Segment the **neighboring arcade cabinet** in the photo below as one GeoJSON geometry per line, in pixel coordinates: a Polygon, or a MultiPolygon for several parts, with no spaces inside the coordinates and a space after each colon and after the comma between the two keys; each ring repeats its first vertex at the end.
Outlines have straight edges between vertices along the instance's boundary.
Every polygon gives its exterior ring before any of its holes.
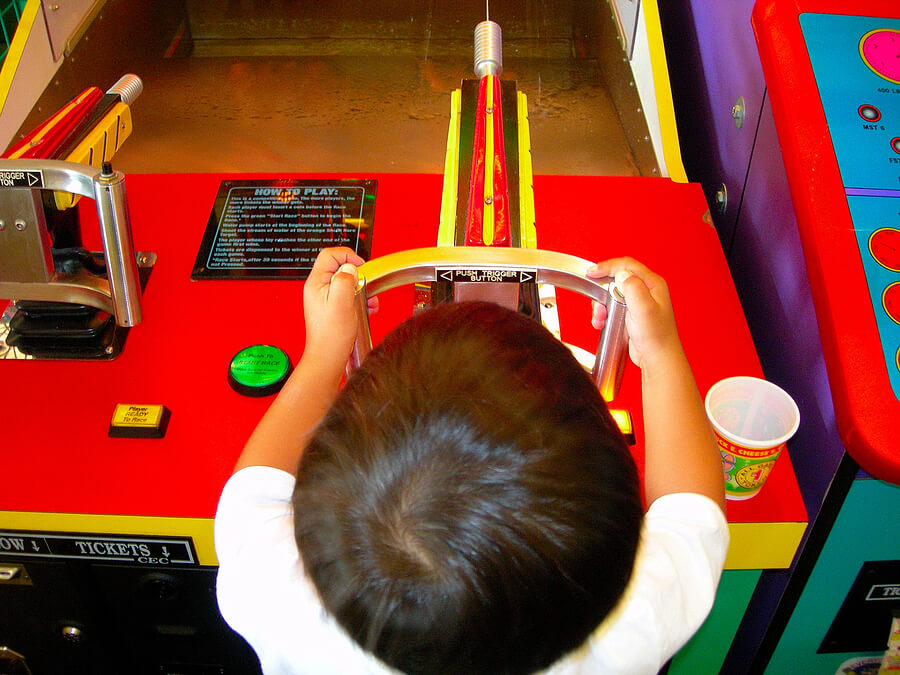
{"type": "MultiPolygon", "coordinates": [[[[855,239],[847,210],[859,209],[862,195],[886,197],[883,188],[898,188],[892,141],[899,129],[870,97],[893,102],[896,76],[883,72],[893,61],[885,57],[896,14],[894,3],[868,3],[864,11],[839,3],[766,2],[756,10],[756,27],[769,47],[764,80],[751,27],[751,0],[733,3],[691,3],[663,8],[663,25],[672,71],[673,89],[686,168],[691,179],[702,181],[767,377],[792,392],[801,409],[801,429],[789,447],[813,526],[799,557],[789,570],[764,572],[721,672],[762,672],[801,588],[833,524],[837,534],[846,515],[841,509],[848,489],[872,490],[879,502],[870,504],[869,523],[881,533],[859,527],[854,543],[844,537],[840,557],[855,559],[869,546],[869,556],[892,558],[888,521],[897,515],[893,470],[876,459],[868,471],[885,481],[855,481],[854,448],[870,434],[846,419],[847,378],[856,377],[870,391],[877,378],[895,378],[883,353],[891,347],[857,348],[861,332],[877,337],[885,320],[880,295],[894,281],[878,271],[875,290],[851,281],[864,268],[881,268],[855,239]],[[855,150],[858,170],[850,183],[822,179],[836,171],[834,153],[822,115],[822,100],[808,90],[813,78],[797,27],[816,13],[844,14],[850,12],[884,18],[850,40],[856,45],[839,50],[836,36],[819,27],[813,28],[836,67],[820,78],[835,90],[836,98],[859,102],[828,121],[831,131],[855,150]],[[850,257],[835,264],[808,255],[812,239],[850,257]],[[837,212],[845,221],[837,227],[812,234],[802,225],[798,233],[797,218],[833,222],[837,212]],[[823,301],[822,276],[843,286],[843,297],[823,301]],[[869,51],[880,51],[881,76],[872,71],[869,51]],[[841,364],[835,365],[834,342],[849,348],[841,364]]],[[[784,661],[770,672],[800,671],[809,646],[780,647],[784,661]]],[[[856,408],[880,407],[882,400],[897,401],[882,391],[856,408]]],[[[858,604],[883,615],[889,603],[874,599],[858,604]]],[[[832,620],[838,609],[830,607],[816,621],[832,620]]],[[[853,620],[860,632],[871,632],[857,614],[853,620]]],[[[889,624],[872,638],[886,643],[889,624]]],[[[849,591],[852,579],[839,583],[841,598],[849,591]]],[[[822,661],[812,661],[811,672],[825,672],[822,661]]],[[[883,218],[872,230],[891,227],[883,218]]],[[[899,201],[882,198],[882,206],[899,201]]],[[[877,250],[884,233],[875,237],[877,250]]]]}
{"type": "Polygon", "coordinates": [[[893,617],[900,611],[900,549],[896,534],[900,525],[900,313],[896,299],[900,278],[897,244],[900,239],[900,13],[895,2],[886,0],[852,8],[834,0],[759,0],[754,8],[753,21],[795,209],[819,325],[840,437],[846,450],[823,507],[823,514],[810,534],[755,664],[769,672],[838,672],[861,667],[859,659],[882,660],[891,633],[893,617]]]}
{"type": "MultiPolygon", "coordinates": [[[[131,132],[130,104],[140,91],[140,80],[132,74],[104,95],[94,87],[75,98],[0,158],[0,297],[14,299],[0,312],[0,362],[7,363],[7,395],[28,398],[26,387],[12,385],[9,379],[12,361],[31,369],[30,382],[45,372],[37,419],[29,423],[16,414],[7,423],[21,425],[20,439],[5,446],[6,452],[35,457],[47,463],[42,476],[50,482],[56,469],[48,455],[51,446],[37,441],[38,425],[56,429],[58,447],[76,451],[76,437],[87,438],[79,458],[87,465],[98,443],[81,416],[64,423],[59,411],[98,397],[98,371],[90,368],[122,357],[129,331],[143,323],[142,294],[156,260],[154,253],[135,251],[124,174],[112,169],[109,160],[131,132]],[[66,374],[61,362],[80,363],[66,374]],[[40,371],[39,361],[50,361],[49,370],[40,371]],[[93,199],[96,212],[81,202],[93,199]]],[[[191,536],[159,536],[167,527],[134,517],[117,527],[70,502],[75,514],[3,512],[0,522],[0,673],[59,673],[81,675],[128,673],[218,675],[225,672],[258,673],[256,655],[222,621],[215,602],[215,560],[209,551],[198,550],[191,536]]],[[[162,406],[126,406],[114,416],[108,436],[160,438],[166,434],[168,411],[162,406]]],[[[113,469],[113,481],[128,480],[113,469]]]]}

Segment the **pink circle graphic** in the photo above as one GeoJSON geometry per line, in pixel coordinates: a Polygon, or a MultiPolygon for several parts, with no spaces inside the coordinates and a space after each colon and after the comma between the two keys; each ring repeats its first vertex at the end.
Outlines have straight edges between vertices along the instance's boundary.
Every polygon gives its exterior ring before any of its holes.
{"type": "Polygon", "coordinates": [[[892,29],[876,29],[865,34],[860,41],[860,54],[867,66],[874,72],[883,78],[900,85],[900,30],[892,29]]]}

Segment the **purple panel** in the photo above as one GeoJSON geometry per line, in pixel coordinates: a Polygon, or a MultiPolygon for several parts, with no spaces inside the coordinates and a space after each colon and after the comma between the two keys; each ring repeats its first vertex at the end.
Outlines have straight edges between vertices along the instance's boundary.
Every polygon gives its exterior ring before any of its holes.
{"type": "MultiPolygon", "coordinates": [[[[781,386],[794,397],[800,410],[801,421],[798,432],[788,447],[811,523],[817,518],[844,452],[836,427],[835,416],[806,268],[771,109],[766,99],[761,115],[758,133],[738,221],[729,263],[766,377],[781,386]]],[[[767,661],[768,647],[764,646],[778,630],[769,624],[795,571],[796,559],[791,569],[764,571],[721,671],[738,675],[759,671],[759,664],[767,661]]],[[[806,547],[806,537],[799,550],[806,547]]]]}
{"type": "Polygon", "coordinates": [[[801,412],[800,430],[788,447],[810,516],[816,513],[844,450],[838,435],[816,318],[798,231],[770,108],[766,99],[729,262],[766,376],[784,388],[796,399],[801,412]]]}
{"type": "Polygon", "coordinates": [[[715,195],[721,184],[725,184],[728,196],[726,212],[716,217],[716,223],[723,246],[728,254],[738,215],[744,184],[765,89],[764,81],[750,21],[753,0],[731,0],[727,2],[662,2],[659,7],[671,77],[683,159],[691,180],[700,182],[715,214],[715,195]],[[737,128],[731,109],[741,96],[744,100],[744,119],[741,128],[737,128]]]}

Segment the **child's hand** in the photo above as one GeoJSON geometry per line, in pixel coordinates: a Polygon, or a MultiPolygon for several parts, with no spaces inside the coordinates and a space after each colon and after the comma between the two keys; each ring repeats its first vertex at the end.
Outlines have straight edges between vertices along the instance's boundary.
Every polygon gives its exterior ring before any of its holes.
{"type": "MultiPolygon", "coordinates": [[[[681,351],[681,345],[676,326],[668,288],[664,279],[633,258],[616,258],[595,264],[585,274],[590,278],[613,277],[627,304],[626,327],[629,338],[629,353],[632,361],[639,367],[643,368],[659,357],[672,353],[672,349],[681,351]]],[[[606,318],[606,307],[595,302],[592,323],[596,328],[602,328],[606,318]]]]}
{"type": "Polygon", "coordinates": [[[319,356],[330,355],[342,362],[346,362],[357,336],[358,322],[355,307],[355,292],[357,281],[357,267],[365,261],[348,247],[324,248],[317,257],[304,287],[304,311],[306,330],[306,350],[319,356]]]}

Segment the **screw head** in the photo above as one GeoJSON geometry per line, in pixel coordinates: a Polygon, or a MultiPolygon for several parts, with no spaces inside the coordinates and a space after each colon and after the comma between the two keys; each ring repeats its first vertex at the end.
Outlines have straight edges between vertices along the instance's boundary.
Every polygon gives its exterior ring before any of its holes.
{"type": "Polygon", "coordinates": [[[27,225],[25,221],[21,219],[16,219],[14,223],[15,229],[18,231],[23,231],[26,229],[27,225]]]}
{"type": "Polygon", "coordinates": [[[744,99],[741,95],[732,107],[731,111],[731,115],[734,121],[735,125],[738,129],[742,128],[745,117],[746,109],[744,99]]]}
{"type": "Polygon", "coordinates": [[[83,631],[79,628],[75,626],[64,626],[61,630],[62,638],[68,642],[76,643],[81,641],[83,638],[83,631]]]}
{"type": "Polygon", "coordinates": [[[724,214],[727,208],[728,202],[727,187],[723,182],[719,187],[715,193],[714,198],[717,208],[718,214],[724,214]]]}

